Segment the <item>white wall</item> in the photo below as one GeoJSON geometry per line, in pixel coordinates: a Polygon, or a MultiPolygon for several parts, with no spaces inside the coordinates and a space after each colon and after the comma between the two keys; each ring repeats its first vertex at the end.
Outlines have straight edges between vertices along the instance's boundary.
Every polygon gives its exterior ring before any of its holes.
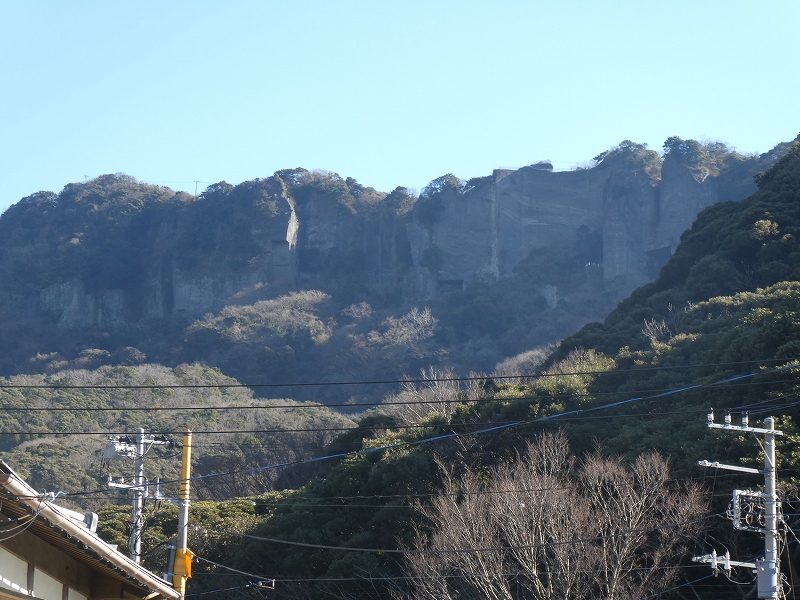
{"type": "MultiPolygon", "coordinates": [[[[15,555],[0,547],[0,586],[6,587],[27,595],[27,581],[28,563],[15,555]]],[[[62,600],[59,596],[58,600],[62,600]]]]}
{"type": "Polygon", "coordinates": [[[34,572],[34,580],[33,593],[36,598],[40,598],[44,600],[63,600],[63,584],[59,581],[51,576],[36,568],[34,572]]]}
{"type": "Polygon", "coordinates": [[[68,596],[67,600],[89,600],[88,597],[73,589],[69,588],[68,592],[68,596]]]}

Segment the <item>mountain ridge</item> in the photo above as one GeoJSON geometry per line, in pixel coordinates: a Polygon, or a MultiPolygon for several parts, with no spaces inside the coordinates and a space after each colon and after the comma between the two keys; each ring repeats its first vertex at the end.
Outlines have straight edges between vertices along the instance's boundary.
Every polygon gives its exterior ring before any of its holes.
{"type": "MultiPolygon", "coordinates": [[[[136,344],[148,356],[175,364],[175,351],[185,344],[182,333],[193,322],[248,297],[263,301],[297,290],[316,289],[331,295],[337,311],[362,302],[397,318],[411,306],[438,305],[444,319],[448,297],[471,304],[480,300],[482,286],[513,281],[524,287],[527,306],[554,314],[543,322],[525,321],[528,333],[514,333],[516,341],[496,340],[481,367],[539,344],[555,342],[584,323],[604,317],[614,304],[638,285],[653,278],[699,210],[727,195],[739,200],[755,189],[751,176],[769,166],[787,149],[785,144],[762,156],[743,156],[721,145],[669,138],[663,162],[654,151],[628,140],[598,156],[594,168],[554,173],[541,164],[463,182],[449,174],[433,181],[417,197],[404,188],[382,193],[331,173],[289,169],[235,186],[220,181],[197,196],[140,183],[126,175],[106,175],[90,181],[66,186],[59,195],[41,191],[8,208],[0,218],[0,304],[3,308],[0,338],[10,351],[0,363],[0,373],[27,372],[36,356],[57,353],[70,360],[89,347],[112,353],[136,344]],[[28,334],[17,335],[23,322],[28,334]]],[[[341,318],[335,310],[323,318],[341,318]]]]}

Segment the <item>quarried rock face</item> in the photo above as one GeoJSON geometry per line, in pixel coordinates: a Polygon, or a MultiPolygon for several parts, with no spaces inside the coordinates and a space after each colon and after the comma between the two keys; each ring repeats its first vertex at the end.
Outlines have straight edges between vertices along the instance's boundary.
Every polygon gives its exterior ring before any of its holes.
{"type": "Polygon", "coordinates": [[[648,255],[657,224],[658,194],[650,177],[642,170],[618,164],[571,172],[552,172],[532,167],[523,168],[516,171],[497,170],[477,186],[462,193],[450,189],[438,198],[442,206],[435,221],[426,221],[418,216],[410,227],[409,233],[417,274],[417,293],[425,298],[481,278],[495,278],[509,276],[520,262],[532,252],[548,248],[570,247],[580,235],[592,232],[601,233],[603,241],[603,266],[605,280],[624,275],[638,281],[647,280],[648,255]],[[426,264],[426,256],[438,259],[434,264],[426,264]]]}
{"type": "Polygon", "coordinates": [[[82,282],[75,279],[67,282],[54,284],[41,291],[39,295],[39,303],[41,310],[55,319],[59,327],[68,328],[96,327],[109,328],[117,327],[125,324],[128,317],[127,313],[126,298],[122,290],[108,290],[98,296],[87,294],[84,290],[82,282]]]}
{"type": "Polygon", "coordinates": [[[653,251],[661,245],[659,241],[658,189],[642,170],[621,170],[612,172],[604,184],[602,197],[603,275],[604,281],[612,281],[617,278],[625,278],[635,287],[655,277],[659,269],[671,253],[671,248],[666,250],[664,255],[653,255],[653,251]]]}
{"type": "MultiPolygon", "coordinates": [[[[105,176],[83,184],[71,184],[60,195],[41,193],[25,199],[5,213],[0,224],[9,241],[2,246],[7,291],[5,302],[23,304],[64,328],[89,327],[114,328],[144,320],[175,319],[190,321],[219,310],[236,295],[267,284],[283,291],[301,287],[321,287],[335,279],[357,274],[363,291],[413,302],[425,301],[479,280],[491,281],[510,276],[521,263],[534,257],[570,252],[588,239],[597,247],[583,264],[573,265],[595,288],[610,285],[627,292],[656,276],[700,210],[722,200],[740,200],[755,191],[752,173],[766,169],[782,155],[777,150],[760,158],[738,156],[734,167],[713,172],[689,166],[671,153],[663,159],[635,143],[605,153],[595,168],[553,173],[551,164],[541,163],[515,170],[496,170],[489,176],[463,183],[449,175],[431,184],[417,201],[402,187],[387,195],[330,174],[294,169],[238,185],[214,184],[198,198],[139,183],[126,176],[105,176]],[[28,259],[58,266],[40,272],[26,267],[28,259]],[[110,256],[121,257],[119,270],[110,256]]],[[[559,301],[560,289],[544,275],[538,283],[548,306],[559,301]]]]}
{"type": "Polygon", "coordinates": [[[553,172],[532,166],[513,171],[497,170],[474,186],[461,190],[450,188],[437,193],[433,219],[430,204],[423,210],[416,210],[408,231],[415,267],[414,290],[418,298],[430,298],[448,290],[457,289],[474,280],[508,276],[525,257],[543,249],[570,248],[582,234],[595,233],[602,237],[602,260],[584,265],[593,273],[602,269],[602,281],[620,283],[629,290],[654,279],[677,245],[681,236],[702,209],[722,200],[741,200],[756,190],[751,176],[737,183],[726,180],[722,186],[716,176],[699,177],[697,172],[667,156],[660,177],[650,173],[643,163],[623,157],[610,157],[594,168],[567,172],[553,172]]]}

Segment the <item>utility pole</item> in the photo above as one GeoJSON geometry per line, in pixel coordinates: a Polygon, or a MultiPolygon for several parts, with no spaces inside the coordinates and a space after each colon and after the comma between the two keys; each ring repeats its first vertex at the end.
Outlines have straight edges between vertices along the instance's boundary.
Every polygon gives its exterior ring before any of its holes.
{"type": "Polygon", "coordinates": [[[710,555],[692,558],[693,562],[709,563],[716,574],[721,567],[729,575],[733,566],[753,569],[757,576],[758,599],[775,600],[781,597],[777,528],[781,507],[776,494],[775,435],[783,435],[782,431],[774,429],[774,420],[771,416],[764,420],[766,428],[749,427],[749,415],[743,412],[741,426],[731,425],[731,414],[726,411],[723,424],[715,424],[713,409],[708,413],[708,428],[723,429],[737,433],[747,432],[765,435],[764,452],[764,469],[757,469],[732,465],[726,465],[705,460],[699,461],[700,466],[717,468],[755,474],[763,474],[765,478],[764,492],[745,490],[734,490],[732,502],[728,514],[736,529],[762,533],[765,537],[765,551],[763,559],[759,559],[754,563],[731,561],[729,552],[720,558],[714,550],[710,555]]]}
{"type": "Polygon", "coordinates": [[[148,485],[144,477],[144,467],[145,441],[149,444],[148,448],[153,445],[175,445],[172,441],[168,440],[162,436],[158,440],[152,435],[145,439],[144,428],[137,428],[135,438],[116,436],[109,438],[103,453],[103,458],[134,458],[134,474],[133,485],[125,484],[124,479],[114,483],[109,475],[107,483],[109,487],[127,490],[133,492],[133,502],[131,514],[131,524],[129,540],[129,555],[132,560],[138,563],[141,559],[141,542],[143,527],[143,514],[144,500],[148,495],[148,485]]]}
{"type": "Polygon", "coordinates": [[[187,548],[188,536],[188,515],[190,500],[191,454],[191,447],[192,434],[188,428],[184,428],[184,432],[180,488],[178,501],[179,511],[179,516],[175,557],[173,563],[173,586],[181,595],[181,600],[185,597],[186,580],[191,577],[191,560],[193,553],[187,548]]]}
{"type": "Polygon", "coordinates": [[[135,438],[135,462],[133,495],[134,495],[131,517],[131,531],[129,539],[129,552],[132,559],[138,563],[141,559],[141,542],[143,527],[143,519],[144,497],[146,490],[142,486],[144,482],[144,428],[137,428],[135,438]]]}

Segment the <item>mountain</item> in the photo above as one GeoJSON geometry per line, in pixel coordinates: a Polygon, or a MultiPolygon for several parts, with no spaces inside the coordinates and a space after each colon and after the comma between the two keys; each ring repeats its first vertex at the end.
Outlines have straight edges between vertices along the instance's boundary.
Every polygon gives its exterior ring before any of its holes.
{"type": "Polygon", "coordinates": [[[67,185],[61,193],[39,192],[10,207],[0,218],[0,340],[6,349],[0,363],[0,374],[51,372],[72,365],[125,364],[133,356],[173,366],[188,361],[206,362],[243,381],[256,383],[359,378],[395,378],[434,364],[458,369],[490,371],[501,359],[556,341],[588,322],[602,318],[636,286],[654,278],[699,210],[723,200],[740,200],[756,190],[751,176],[770,167],[789,147],[783,143],[765,155],[744,156],[721,145],[669,138],[663,162],[656,153],[628,140],[598,156],[593,167],[557,174],[547,162],[463,182],[449,174],[431,182],[418,196],[403,187],[386,194],[331,173],[291,169],[234,186],[221,181],[196,196],[138,182],[126,175],[106,175],[87,182],[67,185]],[[299,302],[303,309],[291,319],[286,311],[299,302]],[[427,325],[413,315],[425,315],[427,325]]]}
{"type": "MultiPolygon", "coordinates": [[[[101,430],[140,426],[160,434],[185,424],[200,430],[195,472],[207,476],[195,488],[202,499],[253,497],[195,504],[190,544],[204,560],[189,588],[194,594],[243,585],[236,574],[225,576],[212,563],[285,579],[277,598],[431,596],[407,578],[432,567],[453,597],[475,597],[465,569],[449,563],[413,563],[397,549],[429,549],[447,529],[440,517],[448,506],[468,508],[467,498],[507,494],[521,463],[553,465],[551,485],[517,485],[573,493],[565,518],[578,518],[592,489],[611,493],[657,480],[660,498],[655,533],[639,543],[646,552],[630,555],[628,587],[636,598],[666,589],[668,577],[657,590],[637,575],[666,556],[671,573],[712,524],[672,531],[679,545],[664,546],[677,510],[693,523],[701,512],[724,513],[735,480],[703,480],[695,465],[699,458],[756,465],[756,442],[716,436],[704,425],[707,408],[778,416],[780,477],[787,499],[797,487],[800,447],[795,360],[800,358],[800,141],[761,157],[742,157],[719,146],[670,138],[664,160],[629,141],[597,157],[597,166],[562,179],[542,165],[463,184],[449,175],[432,183],[418,198],[404,189],[384,195],[333,175],[294,170],[235,187],[215,183],[199,199],[116,175],[25,198],[1,217],[4,368],[11,375],[0,382],[4,455],[37,486],[71,491],[73,501],[97,507],[97,477],[124,473],[100,459],[101,430]],[[466,238],[450,231],[482,203],[514,216],[518,227],[537,223],[526,211],[546,208],[541,189],[551,181],[551,216],[577,215],[574,236],[521,235],[524,244],[544,244],[514,255],[488,222],[489,246],[458,267],[457,245],[484,239],[474,227],[466,238]],[[605,318],[564,339],[546,362],[544,350],[512,358],[493,376],[457,379],[459,373],[559,338],[611,304],[614,297],[663,261],[660,275],[636,290],[605,318]],[[398,386],[325,385],[313,391],[291,386],[292,400],[265,399],[287,391],[255,384],[354,381],[421,370],[421,378],[398,386]],[[648,255],[643,230],[669,243],[686,204],[708,202],[673,251],[648,255]],[[597,189],[604,175],[602,221],[584,222],[578,202],[565,191],[597,189]],[[351,418],[318,403],[296,402],[305,395],[356,410],[382,403],[351,418]],[[750,186],[750,172],[767,164],[745,200],[730,192],[750,186]],[[673,193],[680,181],[702,195],[673,193]],[[277,232],[289,233],[287,245],[275,244],[277,232]],[[568,189],[561,180],[584,182],[568,189]]],[[[162,542],[174,532],[174,511],[156,502],[148,506],[148,560],[159,570],[162,542]]],[[[125,546],[125,509],[102,507],[102,535],[125,546]]],[[[519,572],[519,557],[499,565],[487,587],[531,584],[502,574],[519,572]]],[[[176,461],[154,453],[151,468],[164,478],[175,478],[176,461]]],[[[504,497],[506,525],[531,498],[504,497]]],[[[797,576],[798,548],[788,545],[787,573],[797,576]]],[[[716,581],[703,597],[727,597],[726,582],[716,581]]],[[[757,553],[754,540],[729,539],[726,545],[757,553]]],[[[709,531],[724,542],[728,524],[709,531]]],[[[787,524],[796,529],[796,510],[786,510],[787,524]]]]}
{"type": "MultiPolygon", "coordinates": [[[[399,549],[429,550],[445,531],[464,534],[451,540],[450,550],[472,545],[504,544],[509,540],[477,539],[481,497],[503,500],[485,503],[503,523],[514,525],[519,514],[538,524],[534,501],[559,498],[559,490],[570,489],[571,511],[559,512],[557,536],[570,535],[564,524],[578,528],[585,495],[603,489],[611,500],[621,488],[658,489],[658,509],[682,511],[682,519],[659,513],[653,535],[637,542],[643,563],[626,562],[633,597],[657,593],[683,581],[697,581],[697,566],[682,579],[636,580],[659,556],[664,540],[681,538],[659,571],[689,565],[688,556],[708,551],[702,540],[711,539],[739,552],[739,559],[759,554],[758,536],[734,536],[727,520],[700,518],[701,514],[723,515],[734,486],[758,486],[758,477],[704,476],[695,463],[702,458],[757,467],[759,447],[755,440],[707,430],[706,414],[710,405],[717,411],[749,411],[754,424],[772,414],[785,434],[779,442],[779,471],[787,525],[796,530],[800,443],[797,368],[786,368],[800,359],[800,283],[797,277],[798,229],[800,225],[800,143],[795,143],[777,163],[758,178],[758,191],[744,201],[719,203],[702,212],[654,281],[638,289],[601,323],[591,324],[564,340],[542,369],[523,378],[447,382],[431,371],[426,381],[410,382],[380,406],[360,416],[356,424],[322,452],[330,459],[312,463],[321,467],[307,483],[255,496],[258,513],[242,499],[198,505],[194,517],[197,529],[189,540],[205,559],[244,571],[280,577],[277,598],[372,597],[485,597],[489,590],[523,587],[531,581],[514,578],[522,557],[495,565],[493,578],[468,580],[484,553],[461,553],[477,561],[470,566],[437,562],[437,554],[425,554],[424,564],[394,552],[399,549]],[[511,477],[520,464],[555,474],[565,460],[569,477],[553,477],[549,485],[511,477]],[[449,529],[441,517],[447,506],[462,508],[463,526],[449,529]],[[548,452],[531,455],[540,439],[551,440],[548,452]],[[553,453],[553,443],[562,435],[570,449],[553,453]],[[686,531],[675,528],[685,520],[698,526],[686,531]],[[424,587],[426,578],[441,584],[438,590],[424,587]]],[[[239,578],[204,562],[191,589],[194,594],[244,585],[239,578]]],[[[703,598],[730,598],[734,585],[721,578],[685,588],[703,598]]],[[[581,552],[562,556],[573,561],[598,549],[603,540],[597,520],[579,540],[581,552]]],[[[106,509],[106,534],[124,544],[121,509],[106,509]]],[[[782,569],[795,580],[800,548],[788,543],[782,569]]],[[[570,597],[606,597],[593,579],[570,597]]],[[[154,532],[168,537],[172,524],[161,512],[154,532]]],[[[303,481],[292,466],[281,475],[288,480],[303,481]]],[[[625,539],[626,528],[612,528],[609,537],[625,539]]],[[[250,477],[233,474],[232,481],[250,477]]]]}
{"type": "MultiPolygon", "coordinates": [[[[681,321],[690,314],[699,314],[698,304],[719,296],[728,296],[743,292],[760,295],[763,289],[788,281],[800,281],[800,208],[798,192],[798,151],[796,142],[780,163],[757,177],[759,191],[742,202],[723,202],[702,212],[691,228],[683,233],[680,245],[655,281],[636,290],[609,314],[603,325],[593,324],[563,341],[561,354],[576,346],[591,347],[613,353],[626,344],[637,350],[645,349],[652,341],[652,336],[637,334],[649,320],[663,321],[669,328],[665,335],[674,336],[680,332],[681,321]]],[[[729,347],[727,358],[734,358],[736,349],[729,347]]]]}

